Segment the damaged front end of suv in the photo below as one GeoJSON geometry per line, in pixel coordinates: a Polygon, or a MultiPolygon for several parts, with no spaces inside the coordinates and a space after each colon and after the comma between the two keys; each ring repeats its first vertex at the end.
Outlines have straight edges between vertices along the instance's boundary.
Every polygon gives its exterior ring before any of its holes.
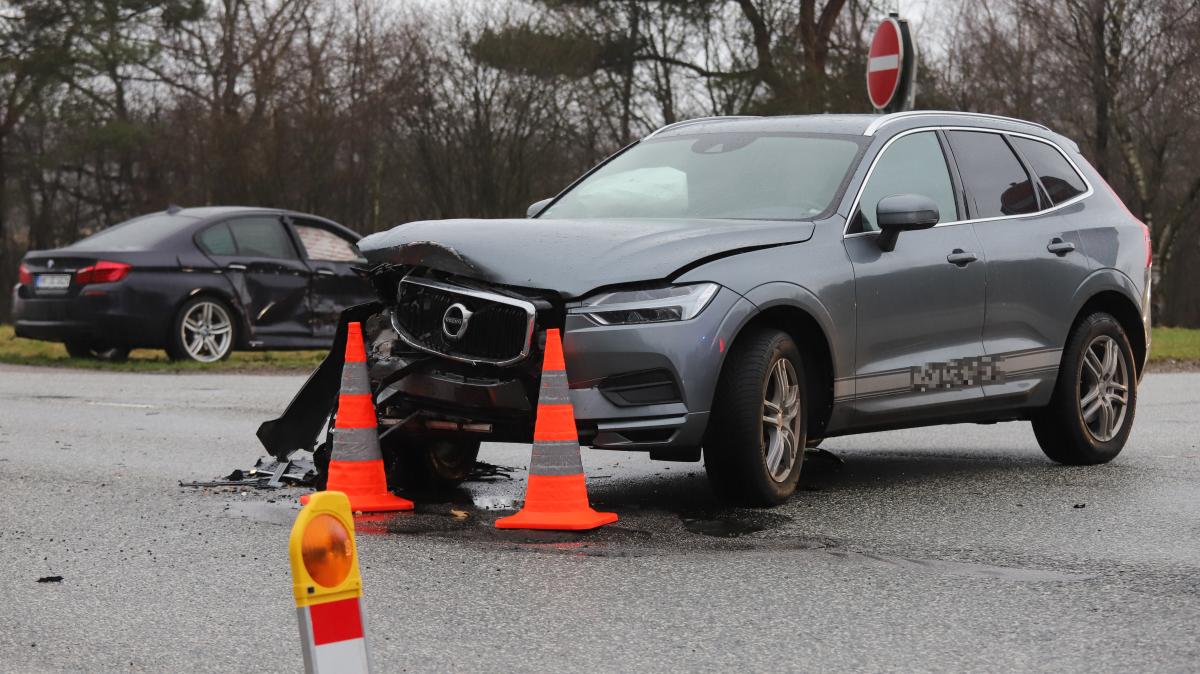
{"type": "Polygon", "coordinates": [[[336,404],[347,323],[362,322],[384,456],[411,480],[445,486],[466,478],[482,441],[531,442],[546,329],[562,329],[581,444],[598,448],[644,450],[659,460],[698,461],[723,347],[752,306],[741,297],[713,282],[673,283],[697,262],[801,241],[807,229],[793,225],[747,239],[745,226],[727,223],[707,226],[709,237],[689,237],[696,226],[675,221],[636,226],[636,236],[628,223],[608,226],[605,245],[590,236],[554,240],[565,223],[533,220],[461,220],[411,223],[363,240],[359,245],[372,266],[364,270],[381,301],[350,308],[342,318],[333,349],[280,418],[263,424],[258,435],[271,454],[281,458],[298,449],[314,450],[319,467],[328,460],[325,436],[336,404]],[[607,260],[601,249],[637,238],[644,240],[607,260]],[[541,240],[542,246],[505,248],[499,239],[541,240]],[[597,264],[608,270],[610,280],[594,278],[597,264]],[[441,244],[422,238],[440,232],[441,244]]]}

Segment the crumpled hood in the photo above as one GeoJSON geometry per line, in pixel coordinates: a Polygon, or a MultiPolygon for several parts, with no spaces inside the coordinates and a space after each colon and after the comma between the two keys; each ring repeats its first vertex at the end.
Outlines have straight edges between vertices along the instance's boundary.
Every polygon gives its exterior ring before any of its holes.
{"type": "Polygon", "coordinates": [[[365,237],[357,245],[371,263],[420,265],[490,283],[558,291],[564,298],[580,297],[597,288],[615,284],[668,279],[695,264],[751,250],[807,241],[815,229],[810,222],[778,221],[657,219],[633,220],[497,219],[457,219],[413,222],[365,237]]]}

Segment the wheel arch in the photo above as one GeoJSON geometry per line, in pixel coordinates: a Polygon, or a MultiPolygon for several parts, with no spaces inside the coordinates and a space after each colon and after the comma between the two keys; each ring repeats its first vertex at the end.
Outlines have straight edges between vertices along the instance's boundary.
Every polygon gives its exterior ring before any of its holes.
{"type": "Polygon", "coordinates": [[[1119,322],[1129,338],[1134,357],[1138,377],[1142,376],[1148,354],[1148,346],[1139,310],[1126,296],[1119,292],[1111,290],[1104,290],[1093,295],[1082,305],[1072,321],[1071,332],[1088,316],[1094,313],[1103,312],[1110,314],[1119,322]]]}
{"type": "Polygon", "coordinates": [[[833,332],[831,317],[814,295],[802,287],[785,283],[772,283],[757,288],[745,295],[757,308],[734,333],[730,346],[750,330],[758,328],[773,328],[788,333],[806,358],[805,376],[810,397],[808,424],[809,436],[821,437],[832,413],[837,351],[830,336],[833,332]]]}
{"type": "Polygon", "coordinates": [[[1113,269],[1098,271],[1086,279],[1076,296],[1076,307],[1067,337],[1088,316],[1097,312],[1109,313],[1119,322],[1129,338],[1139,379],[1144,371],[1148,356],[1149,338],[1142,316],[1142,309],[1134,298],[1141,296],[1135,285],[1128,277],[1113,269]]]}
{"type": "MultiPolygon", "coordinates": [[[[183,306],[191,300],[203,297],[210,297],[221,301],[232,310],[234,320],[237,326],[233,342],[235,349],[243,349],[251,338],[251,332],[249,322],[243,307],[236,298],[218,288],[200,286],[190,289],[175,304],[172,309],[171,320],[168,326],[168,331],[174,330],[176,319],[183,306]]],[[[169,333],[166,337],[169,345],[171,337],[169,333]]]]}

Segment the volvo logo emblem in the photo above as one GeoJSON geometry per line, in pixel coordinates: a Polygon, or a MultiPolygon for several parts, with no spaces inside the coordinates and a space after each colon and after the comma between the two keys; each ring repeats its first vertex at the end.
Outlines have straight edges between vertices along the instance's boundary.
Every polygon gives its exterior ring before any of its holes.
{"type": "Polygon", "coordinates": [[[472,314],[462,303],[455,303],[448,308],[443,315],[442,320],[442,330],[445,336],[452,340],[458,340],[465,334],[472,314]]]}
{"type": "Polygon", "coordinates": [[[46,265],[48,269],[53,269],[55,265],[54,260],[50,259],[52,260],[48,260],[46,265]]]}

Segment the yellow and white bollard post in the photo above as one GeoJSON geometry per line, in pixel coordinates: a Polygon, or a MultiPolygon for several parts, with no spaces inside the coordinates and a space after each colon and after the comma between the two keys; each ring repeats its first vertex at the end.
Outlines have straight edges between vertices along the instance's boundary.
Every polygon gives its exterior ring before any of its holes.
{"type": "Polygon", "coordinates": [[[314,493],[295,519],[289,542],[289,554],[306,672],[313,674],[343,673],[352,674],[369,672],[364,613],[361,602],[362,582],[357,559],[353,518],[347,496],[343,492],[329,491],[314,493]]]}

